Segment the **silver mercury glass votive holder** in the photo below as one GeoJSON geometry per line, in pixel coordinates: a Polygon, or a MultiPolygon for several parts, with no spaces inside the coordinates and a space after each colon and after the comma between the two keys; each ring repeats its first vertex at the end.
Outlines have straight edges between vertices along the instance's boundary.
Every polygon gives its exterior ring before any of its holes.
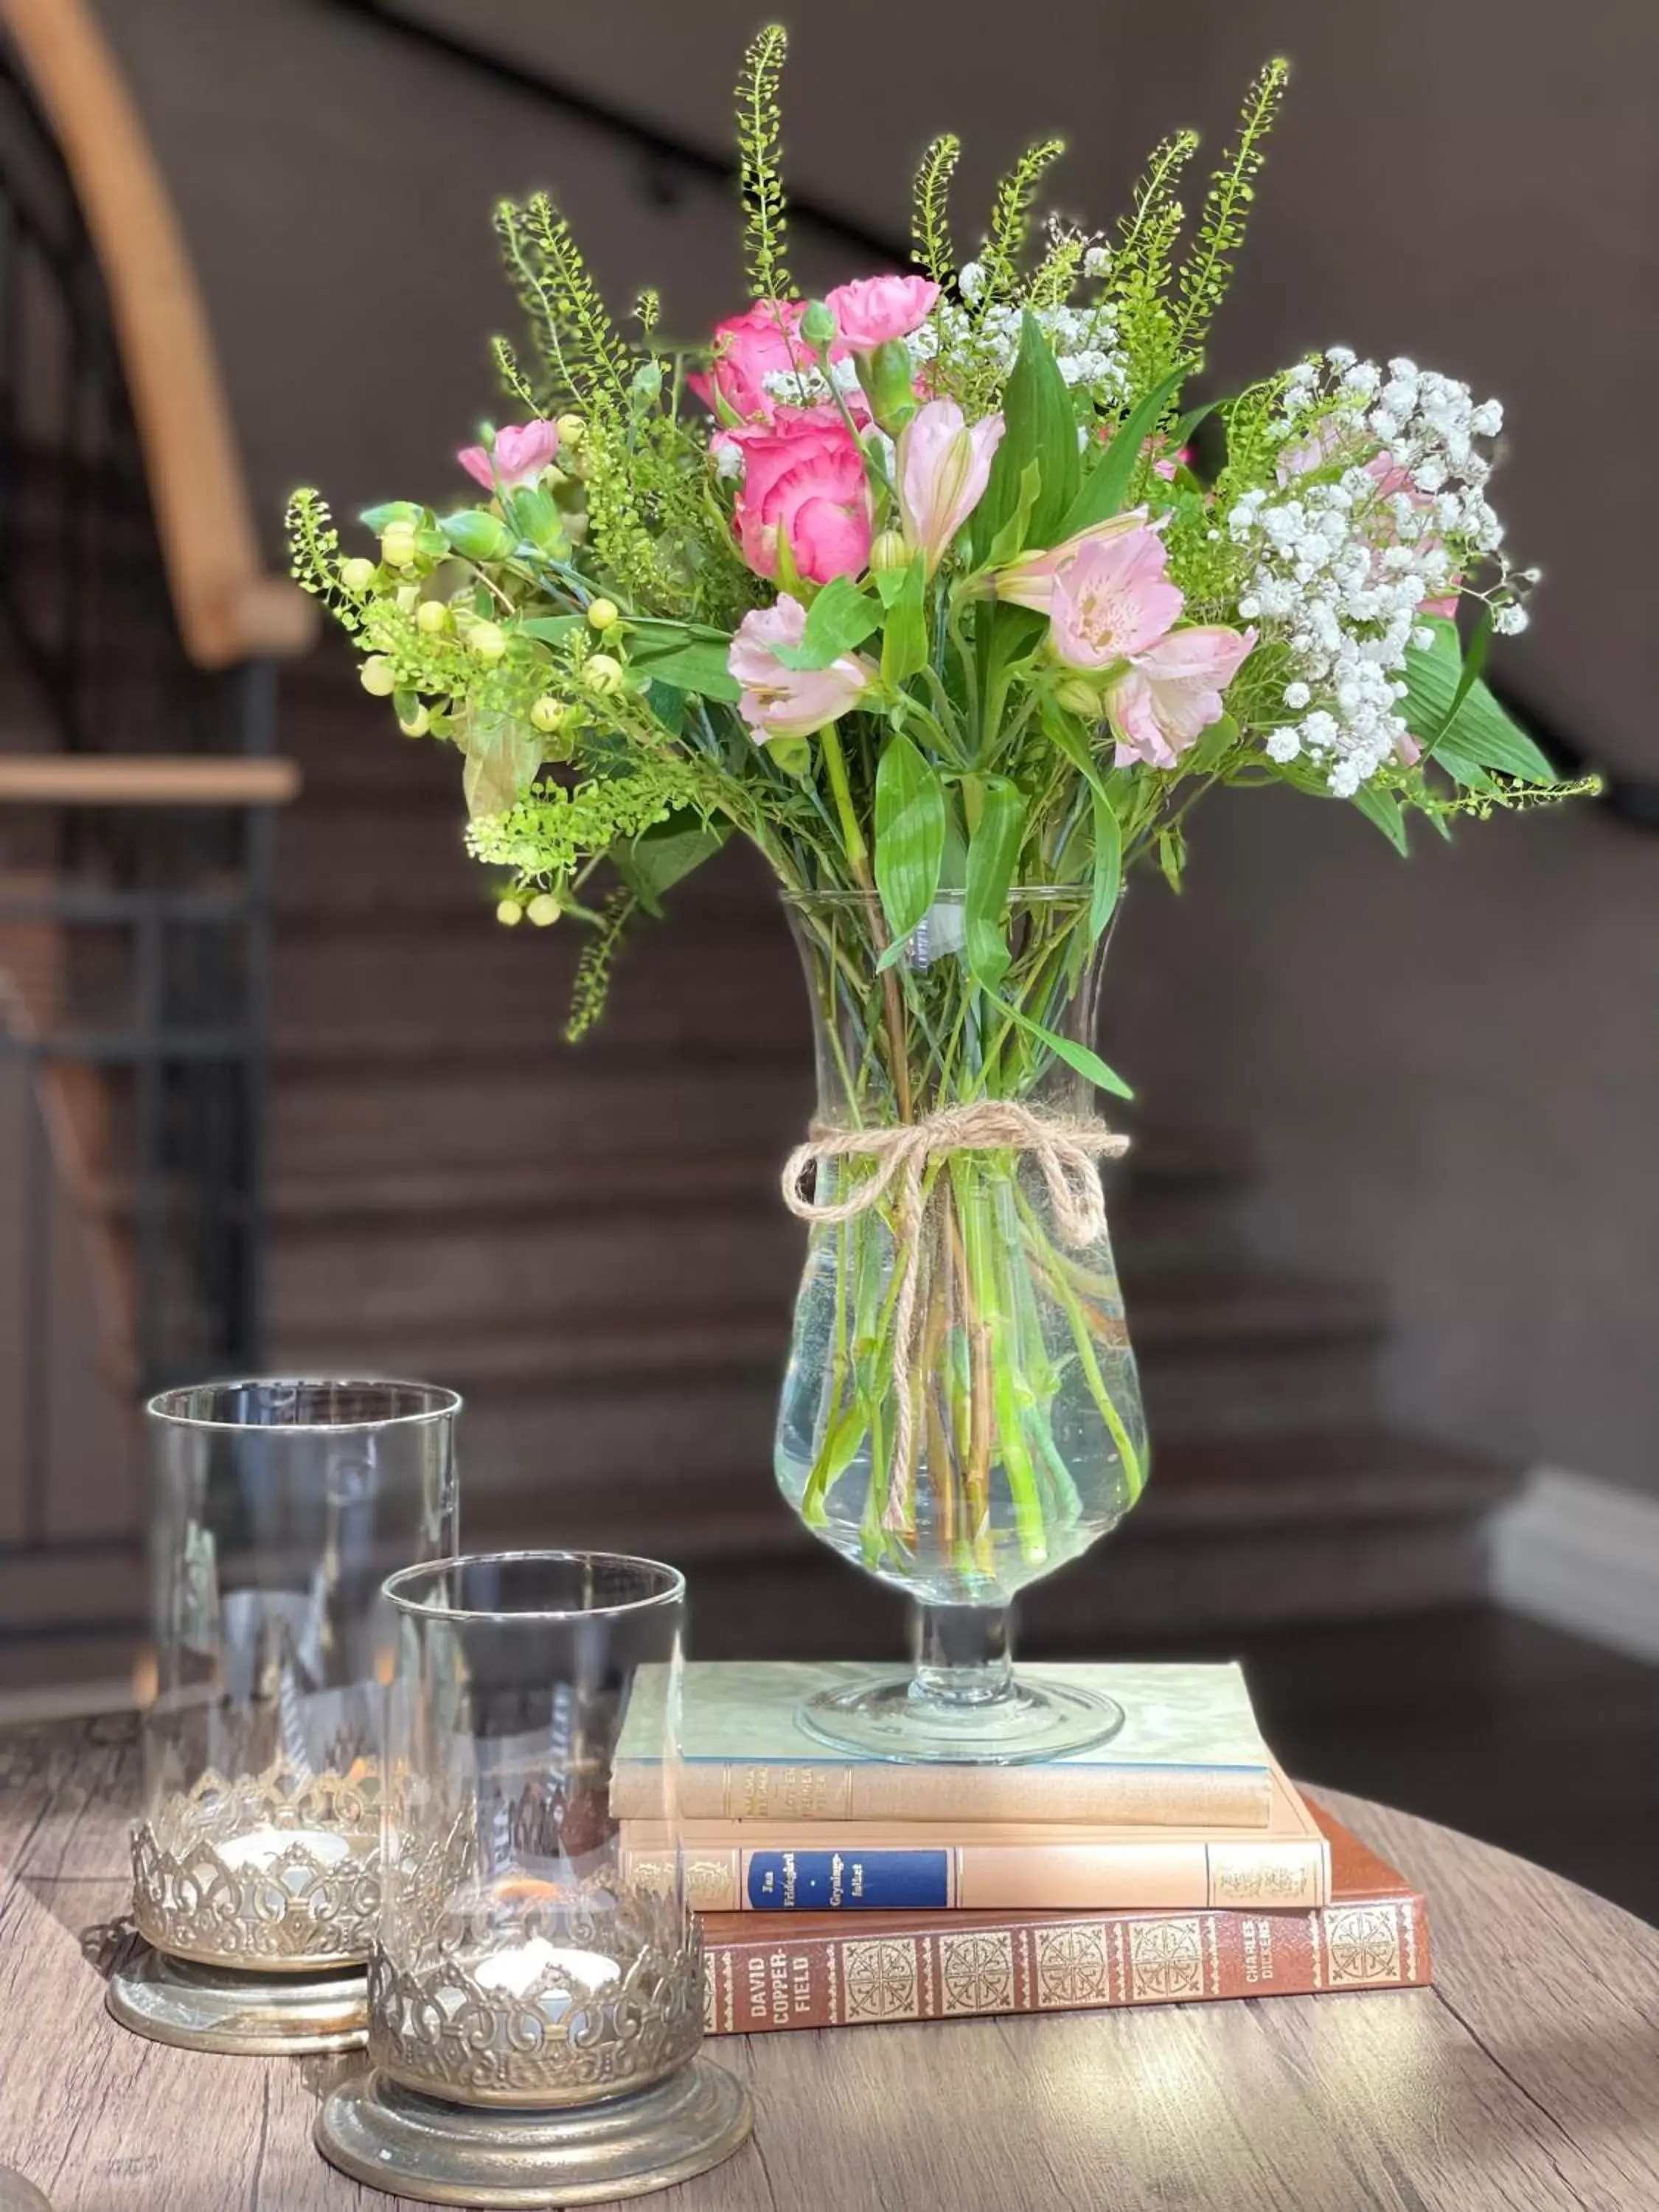
{"type": "Polygon", "coordinates": [[[356,2180],[411,2199],[453,2206],[525,2207],[606,2203],[671,2185],[714,2166],[741,2145],[751,2127],[748,2094],[731,2073],[698,2054],[705,2022],[702,1948],[675,1850],[654,1858],[648,1886],[624,1876],[611,1805],[612,1771],[625,1722],[629,1758],[661,1779],[661,1817],[673,1826],[684,1581],[671,1567],[604,1554],[505,1553],[441,1562],[393,1576],[386,1591],[400,1621],[384,1779],[384,1899],[370,1977],[369,2072],[330,2095],[314,2129],[322,2154],[356,2180]]]}
{"type": "Polygon", "coordinates": [[[210,1383],[162,1393],[147,1408],[153,1471],[152,1560],[156,1691],[143,1717],[143,1808],[132,1832],[133,1918],[143,1944],[109,1981],[107,2006],[122,2024],[156,2039],[222,2052],[319,2051],[361,2046],[367,2027],[366,1972],[380,1905],[380,1745],[396,1638],[382,1583],[392,1569],[452,1552],[457,1537],[456,1394],[410,1382],[263,1379],[210,1383]]]}

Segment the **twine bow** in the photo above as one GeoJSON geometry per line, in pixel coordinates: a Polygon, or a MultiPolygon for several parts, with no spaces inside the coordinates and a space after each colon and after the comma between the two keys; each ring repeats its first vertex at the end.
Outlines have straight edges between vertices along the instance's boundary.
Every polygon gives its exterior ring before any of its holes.
{"type": "Polygon", "coordinates": [[[1018,1102],[987,1100],[940,1109],[915,1122],[865,1128],[830,1128],[816,1123],[808,1139],[791,1152],[781,1176],[783,1199],[792,1214],[814,1226],[842,1224],[878,1206],[896,1187],[896,1239],[899,1248],[901,1272],[894,1312],[893,1386],[896,1406],[886,1522],[891,1527],[906,1509],[915,1436],[911,1384],[912,1345],[923,1228],[925,1172],[930,1158],[952,1152],[1011,1150],[1030,1155],[1045,1178],[1059,1237],[1073,1249],[1103,1236],[1107,1221],[1098,1161],[1123,1156],[1130,1140],[1100,1122],[1043,1115],[1018,1102]],[[874,1171],[842,1200],[822,1203],[802,1192],[807,1172],[823,1161],[870,1158],[874,1171]]]}

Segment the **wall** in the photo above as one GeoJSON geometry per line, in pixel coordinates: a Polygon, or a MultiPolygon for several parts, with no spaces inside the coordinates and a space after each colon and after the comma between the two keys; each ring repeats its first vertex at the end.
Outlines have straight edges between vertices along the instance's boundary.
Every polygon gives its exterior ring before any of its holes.
{"type": "MultiPolygon", "coordinates": [[[[1068,207],[1114,210],[1152,138],[1187,119],[1220,137],[1254,63],[1281,48],[1298,64],[1243,285],[1217,336],[1218,375],[1233,382],[1322,339],[1414,355],[1506,398],[1513,456],[1498,484],[1514,542],[1547,572],[1533,634],[1503,648],[1505,673],[1602,757],[1659,770],[1650,458],[1640,434],[1659,360],[1655,276],[1659,149],[1647,114],[1659,60],[1659,16],[1642,0],[1609,0],[1573,20],[1544,0],[1405,0],[1385,14],[1310,0],[1124,10],[1112,24],[1082,0],[1032,0],[1021,12],[846,0],[802,23],[788,95],[793,170],[803,186],[887,232],[902,225],[905,179],[921,140],[947,123],[969,137],[959,204],[982,207],[993,173],[1025,136],[1059,125],[1074,141],[1060,191],[1068,207]]],[[[1402,1419],[1659,1490],[1659,1185],[1650,1152],[1659,1107],[1659,848],[1591,811],[1475,827],[1406,870],[1346,811],[1254,799],[1218,805],[1201,825],[1188,900],[1138,892],[1119,947],[1118,1048],[1158,1107],[1256,1127],[1265,1163],[1255,1228],[1265,1250],[1387,1282],[1399,1324],[1393,1391],[1402,1419]]],[[[173,177],[216,314],[251,471],[268,519],[294,480],[321,481],[344,507],[377,493],[444,490],[444,455],[493,402],[482,338],[509,319],[484,220],[493,196],[554,180],[615,298],[662,281],[672,325],[694,331],[740,295],[721,196],[310,0],[106,0],[105,13],[173,177]]],[[[751,0],[576,10],[509,0],[404,0],[558,68],[574,82],[717,145],[751,0]]],[[[807,238],[801,273],[819,283],[847,257],[807,238]]]]}

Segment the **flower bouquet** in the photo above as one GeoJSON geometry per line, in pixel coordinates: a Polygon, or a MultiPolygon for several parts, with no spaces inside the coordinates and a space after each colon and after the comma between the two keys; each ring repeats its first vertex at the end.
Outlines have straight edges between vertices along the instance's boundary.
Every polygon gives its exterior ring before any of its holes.
{"type": "Polygon", "coordinates": [[[817,1716],[835,1740],[908,1756],[1042,1756],[1104,1733],[1110,1714],[1015,1683],[1006,1668],[1006,1611],[1019,1587],[1079,1554],[1135,1502],[1147,1474],[1146,1429],[1103,1206],[1099,1161],[1122,1148],[1089,1101],[1127,1090],[1091,1043],[1097,969],[1126,880],[1149,867],[1180,886],[1190,810],[1216,786],[1280,786],[1355,807],[1403,852],[1412,815],[1444,835],[1456,816],[1561,796],[1549,766],[1480,680],[1489,638],[1523,626],[1523,587],[1486,494],[1500,409],[1403,358],[1380,367],[1334,346],[1224,398],[1189,398],[1237,253],[1286,70],[1270,63],[1190,225],[1176,192],[1197,141],[1181,132],[1156,149],[1124,220],[1101,234],[1034,212],[1058,142],[1032,147],[999,188],[982,243],[958,264],[947,214],[957,140],[928,147],[915,185],[915,270],[857,279],[806,301],[789,278],[775,92],[786,42],[775,27],[750,46],[738,91],[750,306],[693,349],[666,342],[654,293],[613,321],[565,223],[544,196],[497,210],[499,238],[535,343],[532,366],[497,339],[500,377],[525,414],[459,456],[481,495],[451,513],[400,501],[364,514],[379,550],[343,558],[324,502],[301,492],[289,515],[295,573],[353,635],[366,690],[389,697],[402,730],[460,752],[473,852],[504,874],[500,918],[587,931],[568,1035],[593,1022],[623,939],[733,832],[753,841],[775,872],[805,963],[817,1026],[819,1119],[785,1174],[786,1199],[811,1227],[777,1437],[777,1478],[806,1525],[927,1609],[917,1677],[817,1716]]]}

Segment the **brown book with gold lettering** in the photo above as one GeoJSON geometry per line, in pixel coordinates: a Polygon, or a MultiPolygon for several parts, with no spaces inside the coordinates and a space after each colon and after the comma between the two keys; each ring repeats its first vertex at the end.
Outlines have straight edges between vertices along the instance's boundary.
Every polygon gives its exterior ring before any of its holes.
{"type": "Polygon", "coordinates": [[[1431,1978],[1427,1913],[1423,1896],[1321,1807],[1309,1803],[1332,1852],[1331,1901],[1311,1910],[1006,1913],[973,1911],[728,1912],[702,1915],[707,1966],[707,2025],[714,2034],[1280,1995],[1391,1989],[1424,1984],[1431,1978]]]}

